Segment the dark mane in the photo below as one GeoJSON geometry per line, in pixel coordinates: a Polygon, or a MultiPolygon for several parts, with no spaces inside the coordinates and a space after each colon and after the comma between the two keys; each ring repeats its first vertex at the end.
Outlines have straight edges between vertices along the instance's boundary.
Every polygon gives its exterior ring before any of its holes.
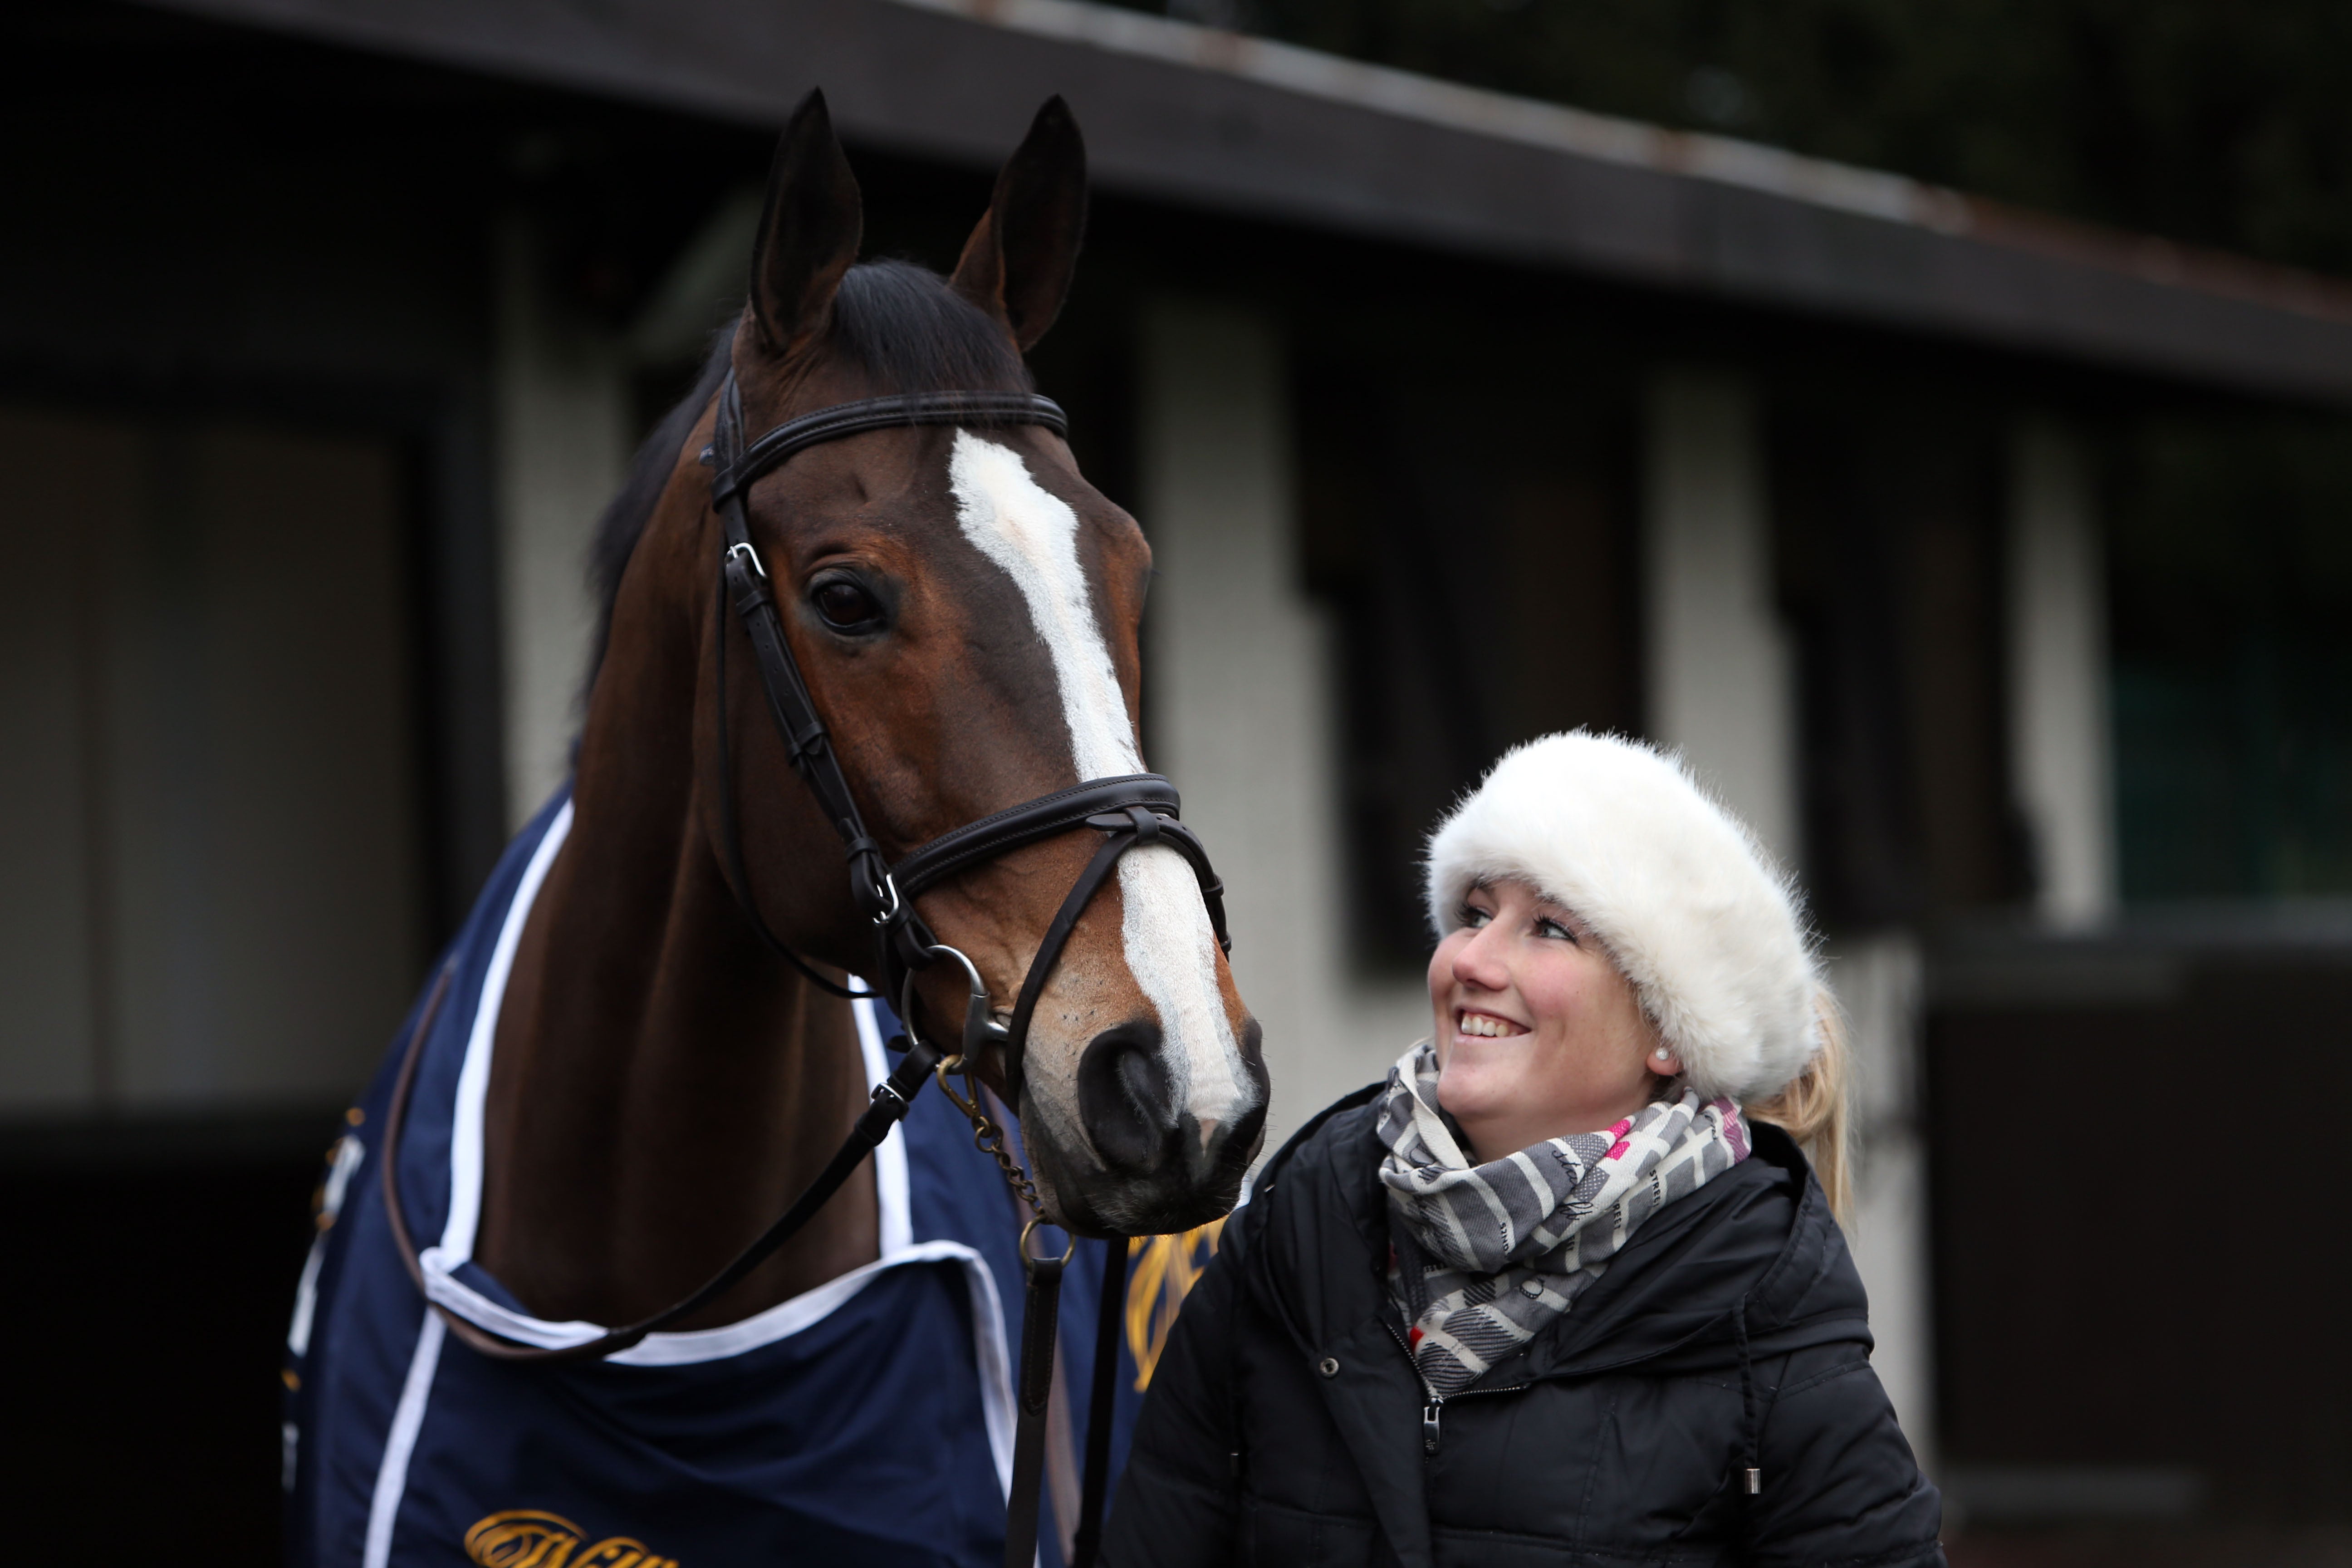
{"type": "Polygon", "coordinates": [[[691,391],[658,422],[635,452],[625,479],[599,519],[590,551],[589,584],[597,607],[597,623],[583,688],[583,695],[593,687],[610,632],[614,605],[625,567],[670,479],[681,447],[715,395],[730,364],[735,329],[732,321],[714,334],[712,344],[691,391]]]}
{"type": "MultiPolygon", "coordinates": [[[[1026,391],[1034,389],[1024,362],[1001,325],[950,289],[941,276],[914,263],[886,259],[856,265],[845,275],[835,299],[826,342],[832,352],[858,364],[876,382],[877,393],[947,390],[1026,391]]],[[[614,604],[628,561],[671,476],[678,451],[722,382],[730,360],[735,326],[720,329],[691,392],[661,420],[638,448],[626,479],[599,520],[591,552],[590,576],[598,618],[583,690],[593,687],[608,641],[614,604]]]]}

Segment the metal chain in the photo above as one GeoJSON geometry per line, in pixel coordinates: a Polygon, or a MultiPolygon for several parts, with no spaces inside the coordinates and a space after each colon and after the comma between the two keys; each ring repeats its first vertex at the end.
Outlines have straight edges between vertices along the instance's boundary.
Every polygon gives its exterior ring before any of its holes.
{"type": "Polygon", "coordinates": [[[1025,1205],[1036,1219],[1042,1219],[1042,1204],[1033,1181],[1022,1165],[1011,1156],[1005,1145],[1005,1133],[987,1114],[981,1104],[982,1090],[974,1074],[976,1069],[961,1054],[942,1059],[935,1072],[940,1087],[973,1125],[975,1146],[996,1162],[1017,1202],[1025,1205]],[[970,1094],[961,1094],[949,1081],[951,1072],[963,1075],[970,1094]]]}

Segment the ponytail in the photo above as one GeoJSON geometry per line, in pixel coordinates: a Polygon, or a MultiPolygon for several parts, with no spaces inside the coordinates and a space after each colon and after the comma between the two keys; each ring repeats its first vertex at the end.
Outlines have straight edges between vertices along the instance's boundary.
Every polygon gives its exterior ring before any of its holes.
{"type": "Polygon", "coordinates": [[[1852,1200],[1848,1142],[1850,1056],[1843,1015],[1825,986],[1817,994],[1814,1005],[1822,1045],[1798,1077],[1775,1095],[1743,1107],[1748,1117],[1779,1125],[1806,1152],[1838,1223],[1850,1229],[1852,1200]]]}

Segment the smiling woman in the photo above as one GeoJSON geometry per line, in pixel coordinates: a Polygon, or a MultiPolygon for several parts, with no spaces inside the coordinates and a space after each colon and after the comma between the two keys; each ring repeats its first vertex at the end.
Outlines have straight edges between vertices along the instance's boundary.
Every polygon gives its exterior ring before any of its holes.
{"type": "Polygon", "coordinates": [[[1269,1163],[1186,1304],[1151,1385],[1106,1552],[1115,1564],[1488,1561],[1506,1541],[1526,1560],[1940,1563],[1938,1494],[1922,1477],[1871,1366],[1864,1291],[1833,1217],[1843,1188],[1843,1047],[1794,890],[1748,831],[1703,793],[1676,761],[1637,743],[1580,732],[1540,740],[1506,756],[1433,836],[1427,862],[1433,1037],[1409,1048],[1386,1079],[1329,1108],[1269,1163]]]}
{"type": "Polygon", "coordinates": [[[1530,883],[1513,879],[1475,884],[1456,914],[1459,924],[1433,953],[1429,969],[1440,1104],[1464,1130],[1473,1152],[1493,1159],[1558,1136],[1602,1128],[1636,1113],[1679,1068],[1678,1059],[1643,1012],[1637,994],[1587,924],[1530,883]]]}

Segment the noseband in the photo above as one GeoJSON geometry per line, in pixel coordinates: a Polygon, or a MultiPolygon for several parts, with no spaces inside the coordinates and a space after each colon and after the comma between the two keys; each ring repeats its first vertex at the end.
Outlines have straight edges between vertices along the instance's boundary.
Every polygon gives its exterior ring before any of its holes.
{"type": "MultiPolygon", "coordinates": [[[[1231,952],[1221,883],[1198,837],[1180,821],[1181,797],[1167,778],[1149,773],[1091,780],[1007,807],[925,843],[890,864],[865,821],[786,638],[769,574],[750,533],[746,497],[756,480],[810,447],[875,430],[916,426],[1034,425],[1066,436],[1066,416],[1054,400],[1026,392],[942,392],[887,396],[833,405],[783,423],[745,444],[739,384],[731,369],[719,393],[713,442],[701,457],[712,468],[712,502],[724,529],[720,591],[744,628],[774,723],[791,761],[845,845],[853,900],[877,929],[878,975],[910,1031],[915,1026],[908,995],[913,973],[951,954],[972,979],[961,1053],[973,1066],[991,1046],[1002,1050],[1006,1101],[1017,1108],[1022,1097],[1026,1037],[1037,1002],[1083,912],[1125,852],[1161,844],[1181,855],[1196,876],[1221,950],[1231,952]],[[938,942],[912,906],[922,891],[1024,847],[1084,826],[1105,836],[1043,936],[1006,1025],[994,1023],[983,987],[968,959],[938,942]]],[[[734,893],[765,942],[813,982],[837,995],[859,995],[818,973],[772,932],[759,911],[740,847],[725,703],[724,617],[716,630],[722,830],[734,893]]]]}

